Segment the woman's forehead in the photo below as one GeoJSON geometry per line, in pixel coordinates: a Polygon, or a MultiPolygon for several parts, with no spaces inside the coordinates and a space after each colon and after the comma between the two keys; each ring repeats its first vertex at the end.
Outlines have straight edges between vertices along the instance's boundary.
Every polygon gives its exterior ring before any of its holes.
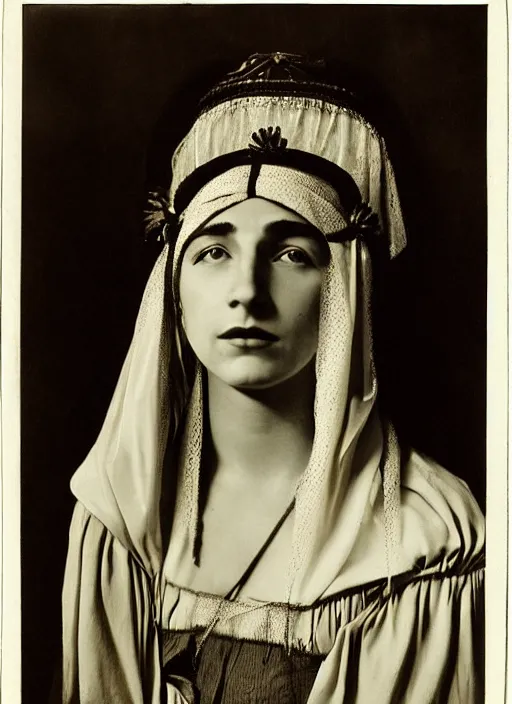
{"type": "Polygon", "coordinates": [[[249,222],[260,223],[266,223],[274,221],[285,221],[306,223],[307,221],[300,215],[294,211],[275,202],[259,197],[255,197],[244,200],[229,207],[216,215],[210,220],[209,224],[223,223],[230,222],[236,225],[237,223],[245,224],[249,222]]]}
{"type": "Polygon", "coordinates": [[[215,237],[234,234],[250,230],[267,239],[278,241],[294,237],[304,237],[320,242],[326,241],[323,234],[313,225],[296,212],[275,202],[261,198],[255,198],[247,199],[228,208],[217,214],[196,231],[195,237],[208,236],[215,237]]]}

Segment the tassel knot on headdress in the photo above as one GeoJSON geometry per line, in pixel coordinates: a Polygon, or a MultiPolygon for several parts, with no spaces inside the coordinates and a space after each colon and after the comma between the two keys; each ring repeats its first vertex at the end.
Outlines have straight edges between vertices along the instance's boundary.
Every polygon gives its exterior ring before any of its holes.
{"type": "Polygon", "coordinates": [[[149,192],[144,213],[144,238],[146,242],[151,240],[161,243],[169,242],[171,238],[168,230],[176,228],[177,223],[177,218],[170,208],[169,191],[161,187],[149,192]]]}
{"type": "Polygon", "coordinates": [[[357,238],[365,241],[369,248],[373,250],[378,237],[381,233],[381,229],[378,215],[374,212],[369,204],[362,201],[355,206],[349,217],[348,225],[338,232],[328,236],[327,239],[331,242],[344,242],[351,241],[357,238]]]}

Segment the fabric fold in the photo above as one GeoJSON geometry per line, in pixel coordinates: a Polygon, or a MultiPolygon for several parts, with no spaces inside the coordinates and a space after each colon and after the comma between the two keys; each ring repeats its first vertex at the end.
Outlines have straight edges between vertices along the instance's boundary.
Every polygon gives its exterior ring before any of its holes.
{"type": "Polygon", "coordinates": [[[126,704],[160,704],[160,666],[158,629],[154,617],[154,601],[151,582],[132,555],[106,528],[78,502],[72,519],[62,601],[63,609],[63,651],[65,655],[63,673],[63,703],[97,704],[103,702],[122,702],[126,704]]]}

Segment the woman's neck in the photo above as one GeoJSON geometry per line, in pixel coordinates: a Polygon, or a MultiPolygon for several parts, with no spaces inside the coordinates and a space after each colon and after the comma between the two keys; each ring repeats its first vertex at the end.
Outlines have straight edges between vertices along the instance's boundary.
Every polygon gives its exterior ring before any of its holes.
{"type": "Polygon", "coordinates": [[[315,386],[314,364],[311,364],[293,378],[269,389],[248,391],[235,389],[210,374],[208,378],[208,398],[209,420],[215,472],[229,476],[230,480],[272,479],[276,482],[296,482],[306,468],[311,451],[314,434],[313,410],[315,386]]]}

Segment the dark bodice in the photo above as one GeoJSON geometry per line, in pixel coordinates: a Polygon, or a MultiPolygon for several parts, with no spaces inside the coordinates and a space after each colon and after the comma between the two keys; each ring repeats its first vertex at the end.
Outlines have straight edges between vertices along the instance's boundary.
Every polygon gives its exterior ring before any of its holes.
{"type": "Polygon", "coordinates": [[[197,645],[201,638],[202,631],[179,632],[163,631],[163,659],[165,679],[179,689],[186,699],[194,704],[305,704],[312,687],[323,657],[293,650],[289,654],[284,646],[236,639],[212,634],[208,635],[196,656],[197,645]]]}

